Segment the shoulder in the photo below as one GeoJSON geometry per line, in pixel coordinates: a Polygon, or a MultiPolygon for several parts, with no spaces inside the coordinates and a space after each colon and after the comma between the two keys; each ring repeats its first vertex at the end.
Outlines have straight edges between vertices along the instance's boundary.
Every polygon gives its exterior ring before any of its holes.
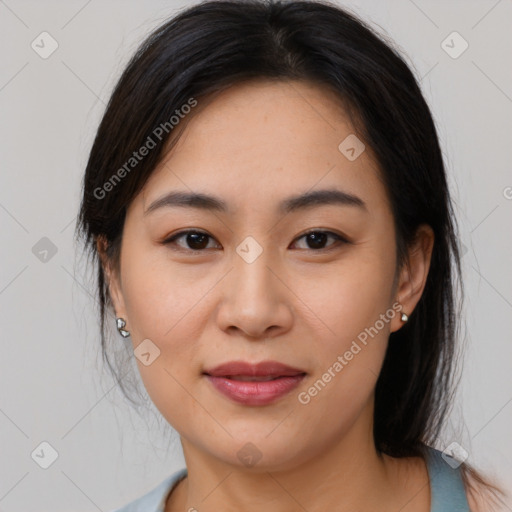
{"type": "Polygon", "coordinates": [[[165,507],[165,503],[168,495],[181,478],[186,475],[188,469],[184,468],[173,473],[162,481],[155,487],[145,494],[119,508],[109,511],[112,512],[163,512],[165,507]]]}

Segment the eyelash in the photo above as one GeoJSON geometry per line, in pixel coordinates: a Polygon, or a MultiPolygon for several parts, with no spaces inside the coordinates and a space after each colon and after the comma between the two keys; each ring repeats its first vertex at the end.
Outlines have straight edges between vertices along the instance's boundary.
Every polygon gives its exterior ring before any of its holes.
{"type": "MultiPolygon", "coordinates": [[[[205,232],[198,230],[185,230],[177,233],[162,242],[162,245],[174,245],[176,240],[187,235],[192,233],[196,234],[205,235],[211,239],[215,238],[205,232]]],[[[294,241],[299,240],[313,233],[322,233],[332,237],[342,244],[347,244],[351,243],[347,239],[340,235],[331,231],[315,229],[307,232],[296,238],[294,241]]],[[[335,243],[325,248],[315,249],[301,249],[316,252],[326,252],[340,245],[335,243]]],[[[191,249],[178,247],[180,248],[175,250],[183,250],[181,251],[196,253],[204,252],[208,249],[191,249]]]]}

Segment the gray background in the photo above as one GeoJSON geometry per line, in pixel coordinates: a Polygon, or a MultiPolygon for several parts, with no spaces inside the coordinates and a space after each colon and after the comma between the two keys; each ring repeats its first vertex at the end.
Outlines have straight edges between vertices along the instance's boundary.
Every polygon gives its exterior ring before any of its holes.
{"type": "MultiPolygon", "coordinates": [[[[73,230],[79,201],[80,183],[92,139],[112,87],[132,52],[148,32],[189,2],[167,1],[42,1],[0,0],[1,67],[0,74],[1,155],[0,218],[2,238],[0,276],[1,355],[0,360],[0,511],[106,511],[144,493],[185,463],[175,431],[157,428],[157,414],[145,420],[132,411],[101,365],[92,275],[87,275],[73,244],[73,230]],[[59,43],[56,51],[44,60],[30,45],[45,30],[59,43]],[[45,470],[30,456],[45,440],[59,453],[56,461],[45,470]]],[[[511,1],[352,1],[343,3],[397,42],[419,78],[439,129],[460,225],[466,288],[465,330],[466,358],[460,392],[439,448],[457,440],[469,453],[469,460],[512,489],[512,380],[511,376],[512,260],[512,174],[510,170],[512,131],[511,1]],[[456,59],[447,54],[441,43],[455,30],[470,44],[467,50],[456,59]]],[[[448,41],[455,51],[460,48],[461,40],[448,41]]]]}

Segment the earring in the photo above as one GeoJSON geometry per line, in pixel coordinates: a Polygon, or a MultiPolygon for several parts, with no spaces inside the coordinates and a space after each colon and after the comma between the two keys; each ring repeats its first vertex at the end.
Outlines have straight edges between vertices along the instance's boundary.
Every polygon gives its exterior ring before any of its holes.
{"type": "Polygon", "coordinates": [[[116,320],[117,328],[120,334],[125,338],[129,336],[131,336],[130,335],[129,331],[125,330],[124,328],[126,325],[126,321],[122,318],[116,318],[116,320]]]}
{"type": "Polygon", "coordinates": [[[406,313],[402,313],[401,315],[401,319],[404,323],[408,321],[409,318],[407,314],[406,313]]]}

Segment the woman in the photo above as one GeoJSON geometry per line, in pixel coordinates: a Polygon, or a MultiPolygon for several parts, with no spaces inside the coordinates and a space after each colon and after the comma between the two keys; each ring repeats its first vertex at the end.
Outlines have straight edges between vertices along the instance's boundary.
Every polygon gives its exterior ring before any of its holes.
{"type": "Polygon", "coordinates": [[[97,265],[103,354],[124,391],[123,378],[112,364],[104,326],[108,312],[135,357],[146,391],[163,416],[179,433],[187,466],[120,511],[330,510],[471,511],[490,510],[500,491],[464,461],[464,448],[454,439],[449,444],[438,438],[452,398],[458,322],[454,288],[460,268],[454,217],[435,125],[414,76],[397,52],[354,16],[331,4],[316,2],[207,2],[188,8],[156,30],[140,47],[116,86],[97,133],[86,170],[78,229],[97,265]]]}

